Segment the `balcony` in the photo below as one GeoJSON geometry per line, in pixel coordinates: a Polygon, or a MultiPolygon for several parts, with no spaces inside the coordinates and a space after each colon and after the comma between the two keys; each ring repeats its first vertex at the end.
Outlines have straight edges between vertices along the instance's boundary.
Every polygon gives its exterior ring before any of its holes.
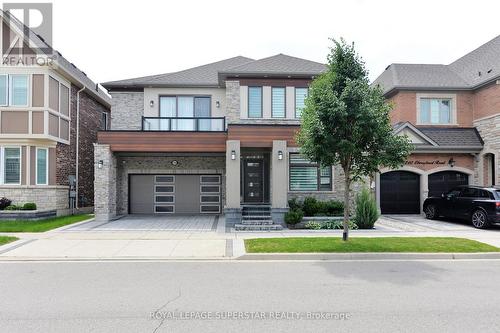
{"type": "Polygon", "coordinates": [[[226,122],[225,117],[142,117],[142,131],[162,131],[201,132],[226,132],[226,122]]]}

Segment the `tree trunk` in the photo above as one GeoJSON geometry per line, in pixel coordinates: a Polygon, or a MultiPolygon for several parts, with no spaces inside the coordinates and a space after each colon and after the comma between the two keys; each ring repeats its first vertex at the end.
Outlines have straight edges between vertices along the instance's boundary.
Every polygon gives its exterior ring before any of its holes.
{"type": "Polygon", "coordinates": [[[346,241],[348,240],[349,227],[349,223],[350,203],[349,197],[350,191],[350,183],[351,183],[349,170],[345,170],[344,172],[345,176],[345,180],[344,199],[344,209],[343,230],[343,240],[346,241]]]}

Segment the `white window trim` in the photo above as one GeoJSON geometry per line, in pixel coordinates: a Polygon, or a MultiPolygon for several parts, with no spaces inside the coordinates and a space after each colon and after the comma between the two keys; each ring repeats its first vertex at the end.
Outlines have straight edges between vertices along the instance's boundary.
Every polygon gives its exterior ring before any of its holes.
{"type": "Polygon", "coordinates": [[[29,107],[30,105],[30,100],[31,88],[30,90],[31,81],[30,79],[31,75],[27,74],[9,74],[8,85],[9,89],[8,90],[8,102],[10,107],[20,108],[21,107],[29,107]],[[12,78],[15,76],[26,76],[27,78],[27,93],[26,104],[24,105],[13,105],[12,102],[12,97],[13,89],[11,89],[12,82],[12,78]]]}
{"type": "Polygon", "coordinates": [[[22,167],[23,169],[22,160],[22,147],[20,146],[4,146],[2,147],[1,148],[1,155],[0,153],[1,159],[0,163],[1,165],[1,181],[0,183],[4,185],[21,185],[22,183],[22,167]],[[5,149],[7,148],[15,148],[19,150],[19,182],[17,183],[5,183],[5,159],[6,155],[5,154],[5,149]]]}
{"type": "Polygon", "coordinates": [[[451,94],[429,93],[416,93],[416,117],[417,115],[416,123],[417,125],[434,126],[454,126],[458,125],[457,116],[457,98],[456,94],[451,94]],[[451,99],[451,116],[450,123],[425,123],[420,121],[421,117],[420,118],[421,108],[421,98],[432,99],[451,99]]]}
{"type": "Polygon", "coordinates": [[[4,76],[6,79],[6,83],[5,92],[6,100],[5,104],[0,104],[0,106],[8,106],[9,104],[9,75],[7,74],[0,74],[0,76],[4,76]]]}
{"type": "Polygon", "coordinates": [[[48,148],[38,147],[36,147],[36,151],[35,166],[35,184],[38,185],[48,185],[48,184],[49,178],[48,180],[49,174],[49,152],[48,148]],[[44,183],[39,183],[38,180],[38,154],[39,150],[45,150],[46,152],[46,182],[44,183]]]}

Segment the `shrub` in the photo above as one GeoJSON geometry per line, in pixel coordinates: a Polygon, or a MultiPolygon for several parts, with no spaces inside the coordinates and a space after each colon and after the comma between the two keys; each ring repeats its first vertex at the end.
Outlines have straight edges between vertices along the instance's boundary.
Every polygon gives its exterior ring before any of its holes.
{"type": "Polygon", "coordinates": [[[290,210],[290,211],[286,213],[284,218],[286,223],[292,225],[294,225],[301,222],[304,215],[302,211],[298,209],[294,210],[290,210]]]}
{"type": "Polygon", "coordinates": [[[325,215],[330,216],[341,216],[343,213],[344,209],[344,205],[342,202],[334,200],[328,200],[330,201],[326,201],[324,205],[325,215]]]}
{"type": "Polygon", "coordinates": [[[0,200],[0,210],[2,210],[11,205],[12,201],[10,200],[5,197],[1,197],[0,200]]]}
{"type": "Polygon", "coordinates": [[[307,229],[318,230],[322,228],[322,225],[320,223],[313,221],[309,221],[305,226],[307,229]]]}
{"type": "Polygon", "coordinates": [[[360,229],[372,229],[379,216],[378,210],[376,204],[376,203],[369,190],[365,187],[356,197],[356,210],[355,221],[360,229]]]}
{"type": "Polygon", "coordinates": [[[17,210],[22,210],[22,206],[14,205],[10,205],[6,207],[5,210],[10,210],[8,211],[17,210]]]}
{"type": "MultiPolygon", "coordinates": [[[[331,220],[326,222],[320,227],[323,229],[343,229],[343,221],[341,220],[331,220]]],[[[355,230],[359,228],[358,227],[354,222],[349,220],[348,224],[348,228],[351,230],[355,230]]]]}
{"type": "Polygon", "coordinates": [[[303,205],[303,209],[305,216],[314,216],[317,214],[318,210],[319,207],[317,199],[313,197],[306,197],[304,200],[303,205]]]}
{"type": "Polygon", "coordinates": [[[37,209],[37,205],[36,204],[32,202],[28,202],[23,205],[23,210],[35,210],[37,209]]]}
{"type": "Polygon", "coordinates": [[[297,198],[293,198],[288,201],[289,208],[292,210],[295,210],[302,209],[302,205],[300,201],[299,202],[297,198]]]}

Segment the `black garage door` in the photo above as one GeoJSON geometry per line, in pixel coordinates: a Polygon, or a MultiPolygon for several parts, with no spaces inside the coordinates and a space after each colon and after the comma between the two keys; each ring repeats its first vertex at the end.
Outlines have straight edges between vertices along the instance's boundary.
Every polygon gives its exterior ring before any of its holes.
{"type": "Polygon", "coordinates": [[[405,171],[393,171],[391,172],[385,173],[380,176],[380,196],[381,212],[384,214],[416,214],[420,213],[420,176],[414,173],[405,171]]]}
{"type": "Polygon", "coordinates": [[[455,171],[442,171],[444,172],[439,172],[429,175],[428,180],[428,185],[429,191],[428,196],[441,196],[442,193],[446,193],[453,188],[460,185],[468,185],[468,175],[464,173],[455,171]]]}
{"type": "Polygon", "coordinates": [[[132,214],[219,214],[221,211],[221,194],[222,192],[220,175],[130,175],[129,182],[129,212],[132,214]]]}

